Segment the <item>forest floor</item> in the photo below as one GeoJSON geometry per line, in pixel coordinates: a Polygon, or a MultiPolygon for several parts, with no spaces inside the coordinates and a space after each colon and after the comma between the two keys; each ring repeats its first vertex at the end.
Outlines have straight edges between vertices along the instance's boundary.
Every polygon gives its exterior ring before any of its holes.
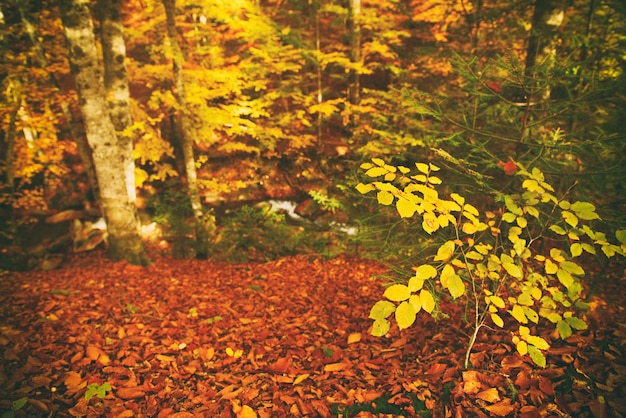
{"type": "Polygon", "coordinates": [[[327,259],[316,256],[296,256],[265,263],[233,264],[212,261],[180,260],[155,255],[155,262],[147,268],[109,262],[101,251],[73,255],[59,269],[45,272],[5,273],[0,279],[0,411],[3,417],[98,417],[332,417],[414,416],[429,417],[626,417],[626,326],[624,265],[615,265],[593,281],[588,328],[563,341],[555,337],[553,326],[532,330],[552,342],[546,368],[538,368],[512,348],[510,330],[483,329],[474,348],[469,370],[462,367],[469,336],[460,308],[452,305],[443,307],[452,317],[436,322],[426,315],[418,316],[420,322],[401,332],[394,327],[386,339],[369,336],[369,309],[382,296],[383,282],[374,278],[386,268],[371,261],[350,257],[327,259]]]}

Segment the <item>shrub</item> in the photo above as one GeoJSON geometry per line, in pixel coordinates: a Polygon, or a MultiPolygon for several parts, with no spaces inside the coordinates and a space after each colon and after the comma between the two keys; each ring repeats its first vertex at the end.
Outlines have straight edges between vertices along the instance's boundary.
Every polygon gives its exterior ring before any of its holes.
{"type": "Polygon", "coordinates": [[[593,229],[592,221],[599,219],[593,204],[581,201],[569,202],[565,196],[557,197],[541,171],[535,167],[530,171],[518,164],[517,176],[521,182],[521,193],[497,195],[495,201],[502,205],[498,210],[481,212],[458,193],[451,193],[448,198],[441,198],[437,189],[443,182],[436,174],[440,167],[432,163],[415,163],[416,171],[404,166],[387,165],[382,159],[374,158],[371,163],[361,164],[366,176],[377,180],[355,186],[361,194],[375,192],[378,203],[385,206],[394,205],[401,218],[421,217],[421,229],[430,235],[436,233],[442,237],[427,261],[413,268],[415,273],[406,284],[396,283],[386,289],[383,296],[371,309],[370,317],[373,321],[372,335],[383,336],[390,330],[392,315],[400,330],[413,326],[419,312],[424,311],[437,319],[440,312],[440,300],[448,297],[465,303],[472,314],[472,333],[467,347],[464,366],[468,368],[471,350],[481,329],[489,325],[502,328],[511,320],[518,325],[511,338],[520,355],[529,355],[535,364],[545,368],[546,360],[543,351],[550,347],[549,341],[531,333],[532,324],[548,321],[555,326],[561,338],[568,338],[573,331],[587,328],[584,313],[587,306],[582,299],[583,288],[581,280],[586,271],[575,260],[585,252],[596,256],[598,247],[607,257],[626,253],[626,230],[618,230],[615,235],[618,244],[610,242],[605,234],[593,229]]]}
{"type": "Polygon", "coordinates": [[[232,261],[269,260],[282,256],[295,254],[300,240],[300,234],[286,224],[285,215],[273,212],[270,207],[258,208],[246,205],[237,210],[233,215],[224,219],[222,229],[219,233],[215,250],[224,254],[226,258],[232,261]]]}

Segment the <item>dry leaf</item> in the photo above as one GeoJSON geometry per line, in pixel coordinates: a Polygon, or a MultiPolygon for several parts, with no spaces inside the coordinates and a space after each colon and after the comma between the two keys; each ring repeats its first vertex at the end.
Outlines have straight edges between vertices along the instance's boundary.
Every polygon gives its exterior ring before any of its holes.
{"type": "Polygon", "coordinates": [[[348,344],[352,344],[361,341],[361,333],[356,332],[358,333],[353,333],[349,334],[347,341],[348,344]]]}
{"type": "Polygon", "coordinates": [[[344,370],[351,368],[351,363],[347,363],[341,362],[339,363],[334,363],[328,364],[324,366],[324,371],[329,372],[334,372],[344,370]]]}
{"type": "Polygon", "coordinates": [[[247,405],[243,405],[241,409],[236,415],[237,418],[257,418],[257,414],[256,413],[251,407],[247,405]]]}
{"type": "Polygon", "coordinates": [[[497,389],[495,388],[491,388],[480,392],[476,394],[476,397],[490,403],[494,403],[500,401],[500,396],[497,389]]]}
{"type": "Polygon", "coordinates": [[[146,395],[142,388],[138,387],[121,387],[116,390],[115,393],[119,398],[126,400],[143,398],[146,395]]]}
{"type": "Polygon", "coordinates": [[[75,372],[71,371],[66,374],[64,381],[65,386],[69,389],[73,389],[79,387],[80,383],[81,385],[82,378],[80,374],[80,373],[75,372]]]}
{"type": "Polygon", "coordinates": [[[510,399],[507,398],[495,404],[491,405],[485,407],[485,409],[489,411],[492,415],[500,417],[504,417],[508,415],[514,411],[515,407],[511,403],[510,399]]]}

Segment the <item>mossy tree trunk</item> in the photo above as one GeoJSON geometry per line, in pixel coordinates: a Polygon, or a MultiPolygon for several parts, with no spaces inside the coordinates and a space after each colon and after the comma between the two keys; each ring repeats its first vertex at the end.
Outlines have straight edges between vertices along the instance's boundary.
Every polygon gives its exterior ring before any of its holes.
{"type": "Polygon", "coordinates": [[[100,187],[101,208],[106,221],[109,235],[109,257],[113,260],[125,260],[134,264],[147,264],[147,259],[136,219],[136,208],[130,200],[126,186],[126,177],[123,163],[128,156],[124,156],[126,149],[119,146],[107,104],[103,78],[99,65],[96,45],[88,0],[61,0],[60,8],[64,31],[68,46],[71,71],[74,76],[87,139],[92,152],[98,183],[100,187]]]}
{"type": "Polygon", "coordinates": [[[185,163],[185,167],[190,203],[194,215],[196,242],[196,258],[206,258],[208,254],[209,239],[212,226],[211,218],[205,217],[202,205],[199,190],[195,163],[194,148],[193,122],[191,117],[186,94],[186,87],[183,75],[184,56],[177,37],[175,18],[176,14],[175,0],[162,0],[166,14],[166,22],[168,38],[172,52],[173,73],[180,114],[179,124],[181,132],[181,146],[185,163]]]}
{"type": "Polygon", "coordinates": [[[126,176],[127,188],[130,199],[134,203],[136,199],[135,177],[134,172],[135,166],[133,156],[133,137],[128,128],[132,125],[132,119],[130,111],[130,98],[126,65],[126,48],[123,36],[124,31],[121,16],[121,0],[98,0],[98,9],[100,21],[101,39],[104,67],[104,82],[110,116],[116,131],[119,146],[123,149],[124,164],[126,176]]]}

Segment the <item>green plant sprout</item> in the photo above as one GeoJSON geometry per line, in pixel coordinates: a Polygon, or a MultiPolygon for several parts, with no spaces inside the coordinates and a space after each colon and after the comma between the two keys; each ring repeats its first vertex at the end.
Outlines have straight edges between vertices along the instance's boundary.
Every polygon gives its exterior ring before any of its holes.
{"type": "Polygon", "coordinates": [[[323,210],[334,214],[338,210],[344,209],[341,202],[335,198],[330,196],[324,192],[315,190],[310,190],[308,193],[315,203],[317,203],[323,210]]]}
{"type": "Polygon", "coordinates": [[[223,317],[219,315],[217,315],[206,319],[206,321],[208,324],[212,324],[223,319],[223,317]]]}
{"type": "Polygon", "coordinates": [[[361,164],[366,176],[378,180],[357,184],[356,189],[362,194],[375,192],[378,203],[385,206],[394,205],[401,218],[422,217],[421,228],[429,234],[450,232],[438,246],[432,259],[414,268],[415,273],[406,284],[393,284],[384,291],[384,299],[377,302],[371,309],[369,317],[374,320],[371,334],[382,337],[390,330],[392,314],[400,330],[411,327],[422,310],[436,318],[440,312],[439,301],[446,296],[465,302],[472,313],[471,323],[473,328],[466,351],[464,367],[470,367],[470,354],[480,330],[489,324],[501,328],[512,319],[519,326],[512,334],[512,341],[521,356],[528,355],[537,366],[546,367],[546,359],[542,352],[550,348],[550,342],[531,333],[531,326],[545,320],[553,323],[562,339],[569,337],[573,331],[588,328],[583,316],[587,305],[581,300],[583,268],[574,260],[584,252],[595,255],[598,246],[607,257],[626,254],[626,229],[615,233],[618,244],[611,243],[604,233],[591,229],[590,221],[600,219],[593,204],[579,201],[573,202],[555,196],[553,187],[547,183],[542,172],[536,168],[529,171],[518,164],[517,176],[521,181],[522,193],[497,196],[497,200],[503,202],[501,210],[482,214],[461,195],[452,192],[449,199],[440,197],[437,188],[443,181],[434,174],[441,169],[433,163],[415,163],[417,173],[405,166],[388,165],[380,158],[373,158],[371,163],[361,164]],[[560,242],[562,247],[545,248],[551,242],[548,238],[560,242]]]}
{"type": "Polygon", "coordinates": [[[112,390],[110,383],[106,382],[101,385],[94,383],[88,385],[87,390],[84,395],[86,400],[90,400],[94,395],[101,399],[105,397],[107,392],[112,390]]]}
{"type": "Polygon", "coordinates": [[[2,418],[12,418],[15,416],[15,412],[21,409],[26,405],[28,401],[28,397],[23,397],[21,398],[16,400],[12,402],[10,410],[5,412],[2,414],[2,418]]]}

